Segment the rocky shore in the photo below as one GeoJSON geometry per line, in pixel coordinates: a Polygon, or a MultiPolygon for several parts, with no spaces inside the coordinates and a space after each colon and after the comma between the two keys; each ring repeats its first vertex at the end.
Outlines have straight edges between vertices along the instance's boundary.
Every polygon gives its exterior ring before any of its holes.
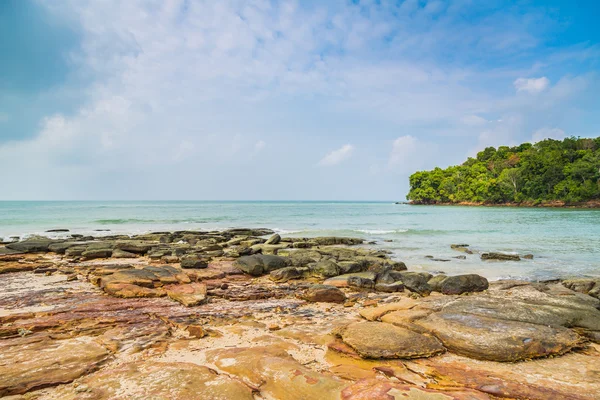
{"type": "MultiPolygon", "coordinates": [[[[410,271],[403,262],[391,259],[388,253],[354,238],[329,237],[307,238],[283,238],[268,229],[234,229],[216,232],[160,232],[135,236],[84,237],[77,234],[61,240],[37,237],[0,245],[0,397],[11,399],[353,399],[597,399],[600,391],[600,280],[582,279],[536,283],[521,281],[489,281],[475,274],[449,276],[410,271]]],[[[468,245],[455,245],[457,251],[469,252],[468,245]]]]}

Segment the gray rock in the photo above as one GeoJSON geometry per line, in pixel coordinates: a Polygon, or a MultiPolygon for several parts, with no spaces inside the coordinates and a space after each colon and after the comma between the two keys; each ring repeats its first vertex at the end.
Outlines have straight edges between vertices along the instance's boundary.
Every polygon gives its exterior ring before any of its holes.
{"type": "Polygon", "coordinates": [[[207,268],[208,266],[208,261],[204,258],[199,257],[201,256],[195,255],[186,255],[181,258],[180,264],[182,268],[207,268]]]}
{"type": "Polygon", "coordinates": [[[265,244],[270,245],[274,245],[278,244],[281,240],[281,236],[278,234],[273,234],[265,243],[265,244]]]}
{"type": "Polygon", "coordinates": [[[301,271],[295,267],[283,267],[285,268],[278,269],[270,272],[270,279],[276,282],[286,282],[293,279],[301,279],[302,275],[301,271]]]}
{"type": "Polygon", "coordinates": [[[479,292],[488,289],[489,283],[487,279],[477,274],[467,274],[463,275],[450,276],[440,282],[440,292],[447,295],[456,295],[471,292],[479,292]]]}
{"type": "Polygon", "coordinates": [[[113,249],[112,256],[114,258],[133,258],[138,257],[138,255],[134,253],[132,253],[119,249],[115,249],[114,251],[113,249]]]}
{"type": "Polygon", "coordinates": [[[358,276],[353,276],[348,279],[348,286],[351,287],[361,289],[366,289],[373,290],[375,287],[375,282],[374,280],[358,276]]]}
{"type": "Polygon", "coordinates": [[[312,285],[301,297],[305,300],[312,302],[320,302],[343,303],[346,299],[345,294],[340,290],[334,286],[324,285],[312,285]]]}
{"type": "Polygon", "coordinates": [[[328,278],[336,276],[340,274],[340,269],[338,265],[334,261],[330,260],[322,260],[317,263],[313,269],[314,272],[324,277],[328,278]]]}
{"type": "Polygon", "coordinates": [[[400,281],[396,282],[390,283],[376,283],[374,287],[376,291],[381,292],[389,293],[400,292],[404,291],[404,284],[400,281]]]}
{"type": "Polygon", "coordinates": [[[112,253],[112,249],[105,249],[107,248],[101,249],[92,249],[94,248],[81,252],[81,256],[87,259],[107,258],[111,257],[112,253]]]}
{"type": "Polygon", "coordinates": [[[481,259],[484,260],[489,260],[510,261],[520,261],[520,259],[519,255],[514,254],[500,253],[493,252],[489,252],[487,253],[482,253],[481,255],[481,259]]]}
{"type": "Polygon", "coordinates": [[[422,272],[399,272],[401,280],[404,284],[406,288],[413,292],[423,295],[428,295],[432,292],[431,286],[427,283],[432,277],[432,275],[428,273],[422,272]]]}
{"type": "Polygon", "coordinates": [[[234,262],[234,266],[235,266],[242,271],[253,276],[260,276],[275,270],[286,267],[288,266],[288,262],[285,258],[274,255],[255,254],[255,255],[241,257],[234,262]]]}

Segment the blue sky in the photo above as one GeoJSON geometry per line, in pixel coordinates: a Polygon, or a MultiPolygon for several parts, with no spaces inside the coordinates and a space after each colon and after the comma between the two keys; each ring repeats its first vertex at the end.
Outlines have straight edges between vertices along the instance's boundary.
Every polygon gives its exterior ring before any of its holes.
{"type": "Polygon", "coordinates": [[[572,136],[600,136],[600,28],[595,20],[600,14],[600,1],[478,1],[474,0],[338,1],[268,1],[132,0],[128,1],[32,0],[4,0],[0,5],[0,164],[3,174],[0,199],[291,199],[390,200],[403,199],[408,189],[408,175],[417,170],[460,163],[485,147],[572,136]]]}

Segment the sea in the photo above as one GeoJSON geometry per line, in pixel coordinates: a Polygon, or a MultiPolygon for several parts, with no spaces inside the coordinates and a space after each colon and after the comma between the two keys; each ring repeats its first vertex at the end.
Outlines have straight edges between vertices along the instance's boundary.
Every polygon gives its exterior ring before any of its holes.
{"type": "Polygon", "coordinates": [[[136,234],[155,231],[200,230],[206,231],[241,227],[270,228],[284,236],[304,237],[327,236],[343,236],[364,238],[370,247],[389,250],[394,259],[405,262],[409,270],[451,274],[476,273],[493,280],[504,279],[544,280],[574,277],[600,277],[600,209],[431,206],[400,204],[389,202],[274,201],[5,201],[0,203],[0,239],[7,241],[17,236],[22,240],[32,235],[43,235],[60,238],[73,234],[100,236],[118,234],[136,234]],[[480,260],[481,252],[502,252],[534,255],[532,260],[499,262],[480,260]],[[451,244],[468,244],[474,254],[465,254],[452,249],[451,244]],[[68,229],[69,233],[45,233],[52,229],[68,229]],[[463,260],[456,256],[467,256],[463,260]]]}

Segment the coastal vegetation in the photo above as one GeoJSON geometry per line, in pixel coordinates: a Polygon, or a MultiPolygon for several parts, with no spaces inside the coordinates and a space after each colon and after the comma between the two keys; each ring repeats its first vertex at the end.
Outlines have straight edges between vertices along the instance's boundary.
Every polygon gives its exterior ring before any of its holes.
{"type": "Polygon", "coordinates": [[[410,175],[410,190],[406,198],[416,204],[455,204],[460,203],[483,204],[524,204],[528,205],[549,204],[577,204],[600,200],[600,137],[594,139],[569,137],[561,140],[548,139],[532,144],[527,142],[515,147],[501,146],[497,148],[489,147],[478,153],[476,158],[470,158],[461,165],[452,166],[445,169],[437,168],[430,171],[420,171],[410,175]]]}

